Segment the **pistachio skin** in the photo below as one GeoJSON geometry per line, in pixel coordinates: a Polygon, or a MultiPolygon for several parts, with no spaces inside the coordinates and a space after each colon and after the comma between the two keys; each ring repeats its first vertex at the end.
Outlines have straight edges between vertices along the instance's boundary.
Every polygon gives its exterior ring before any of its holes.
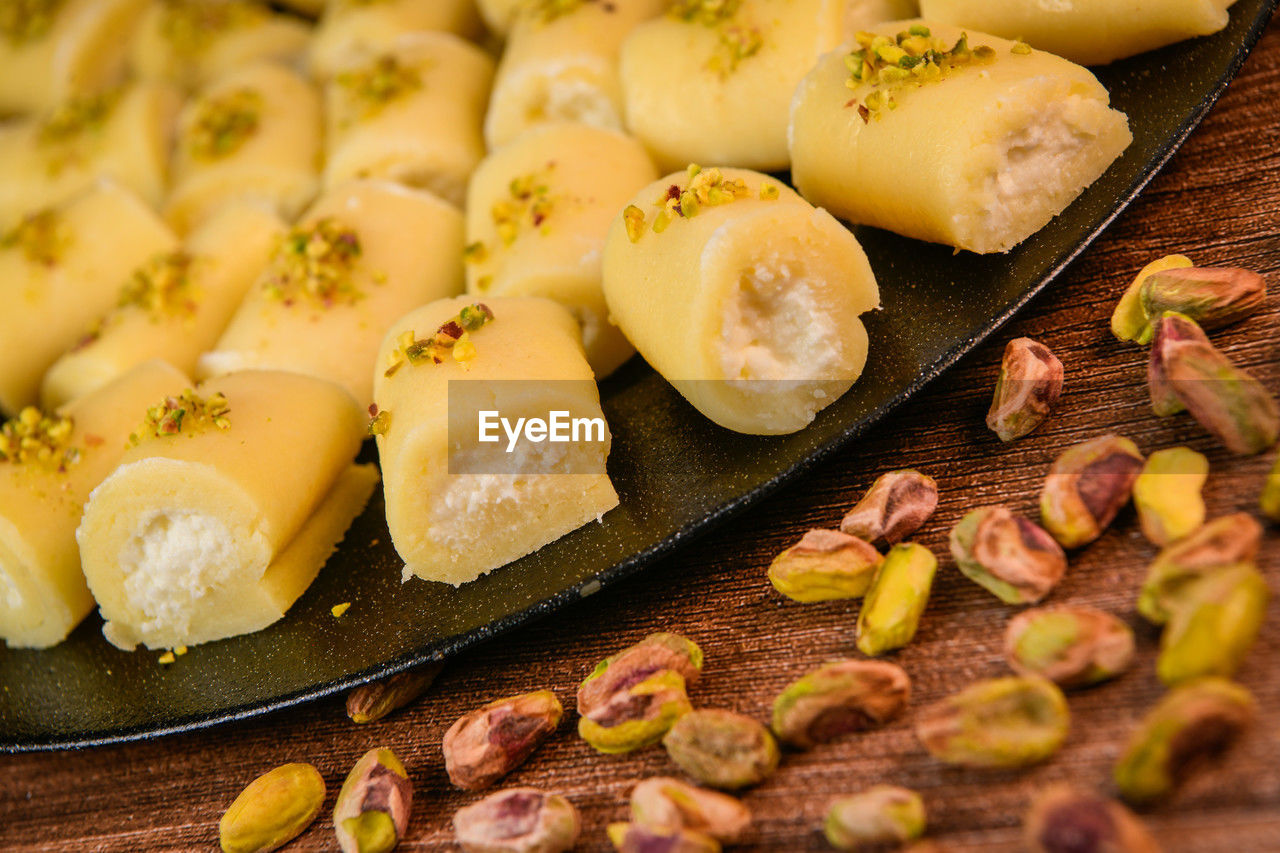
{"type": "Polygon", "coordinates": [[[533,788],[513,788],[495,792],[455,813],[452,822],[456,840],[464,853],[565,853],[573,848],[581,834],[581,820],[575,807],[565,797],[533,788]]]}
{"type": "Polygon", "coordinates": [[[918,739],[934,757],[948,764],[979,768],[1019,768],[1042,762],[1056,753],[1065,740],[1069,729],[1069,713],[1063,692],[1050,681],[1036,677],[1008,677],[982,681],[923,710],[918,717],[915,730],[918,739]]]}
{"type": "Polygon", "coordinates": [[[1061,395],[1064,381],[1064,369],[1060,360],[1044,345],[1029,338],[1016,338],[1007,343],[986,424],[1003,442],[1009,443],[1034,431],[1045,421],[1061,395]]]}
{"type": "Polygon", "coordinates": [[[1024,847],[1030,853],[1160,853],[1160,847],[1142,821],[1121,803],[1093,792],[1057,785],[1044,791],[1036,797],[1024,819],[1023,828],[1024,847]]]}
{"type": "Polygon", "coordinates": [[[775,589],[792,600],[803,603],[854,598],[865,595],[882,560],[880,553],[866,541],[842,532],[816,529],[807,532],[798,543],[785,550],[772,561],[767,574],[775,589]]]}
{"type": "Polygon", "coordinates": [[[1256,701],[1244,687],[1222,678],[1210,677],[1188,682],[1170,690],[1147,715],[1133,735],[1114,768],[1113,777],[1122,798],[1135,805],[1149,804],[1164,798],[1172,793],[1196,760],[1220,751],[1251,724],[1256,714],[1256,701]]]}
{"type": "Polygon", "coordinates": [[[607,754],[622,754],[656,744],[680,718],[693,710],[688,698],[683,677],[676,671],[662,670],[615,695],[610,702],[579,718],[578,734],[597,751],[607,754]]]}
{"type": "Polygon", "coordinates": [[[1148,540],[1158,546],[1164,546],[1192,533],[1204,523],[1206,511],[1202,493],[1209,471],[1208,459],[1201,454],[1184,446],[1154,452],[1148,458],[1133,486],[1133,501],[1138,513],[1141,529],[1148,540]]]}
{"type": "Polygon", "coordinates": [[[1254,563],[1259,550],[1263,531],[1261,525],[1247,513],[1234,513],[1210,521],[1188,536],[1164,548],[1151,563],[1138,598],[1137,609],[1148,621],[1158,624],[1166,623],[1187,597],[1187,589],[1201,578],[1214,574],[1222,568],[1243,563],[1254,563]]]}
{"type": "Polygon", "coordinates": [[[856,646],[862,653],[874,657],[905,646],[914,638],[921,617],[927,605],[937,567],[937,559],[929,549],[913,542],[894,546],[885,557],[863,601],[856,627],[856,646]]]}
{"type": "Polygon", "coordinates": [[[1146,265],[1137,275],[1119,301],[1110,321],[1110,327],[1114,336],[1123,341],[1147,344],[1151,339],[1151,325],[1141,300],[1141,287],[1148,277],[1167,270],[1192,267],[1193,263],[1187,256],[1175,254],[1158,259],[1146,265]]]}
{"type": "Polygon", "coordinates": [[[377,721],[415,701],[428,689],[443,668],[443,663],[430,663],[394,675],[383,681],[373,682],[354,689],[348,696],[346,706],[348,717],[357,724],[365,724],[377,721]]]}
{"type": "Polygon", "coordinates": [[[1147,378],[1152,410],[1158,417],[1168,417],[1185,411],[1185,405],[1175,391],[1167,372],[1167,354],[1180,346],[1193,344],[1212,349],[1212,344],[1201,328],[1189,318],[1175,312],[1168,312],[1152,319],[1153,340],[1148,362],[1147,378]]]}
{"type": "Polygon", "coordinates": [[[878,727],[901,715],[910,700],[910,680],[905,671],[893,664],[879,661],[843,660],[825,664],[788,685],[776,698],[773,705],[772,729],[782,742],[800,749],[809,749],[847,734],[878,727]]]}
{"type": "Polygon", "coordinates": [[[463,790],[481,790],[492,785],[524,762],[544,739],[554,732],[563,717],[563,708],[558,698],[548,689],[499,699],[460,717],[444,735],[442,746],[447,773],[453,785],[463,790]]]}
{"type": "Polygon", "coordinates": [[[1063,547],[1069,549],[1081,547],[1097,539],[1112,522],[1121,509],[1129,502],[1134,484],[1145,461],[1133,442],[1118,435],[1109,434],[1071,446],[1055,460],[1042,488],[1040,500],[1041,521],[1045,528],[1063,547]]]}
{"type": "Polygon", "coordinates": [[[581,684],[576,697],[578,714],[588,717],[619,694],[652,675],[665,670],[676,671],[688,687],[693,687],[700,676],[704,658],[701,648],[692,641],[672,633],[661,632],[650,635],[638,643],[600,662],[581,684]]]}
{"type": "Polygon", "coordinates": [[[689,829],[658,829],[634,823],[611,823],[607,829],[608,836],[617,853],[720,853],[722,848],[720,843],[709,835],[689,829]]]}
{"type": "Polygon", "coordinates": [[[291,763],[277,767],[253,780],[236,798],[221,818],[219,826],[220,845],[224,853],[265,853],[278,849],[303,832],[317,817],[324,802],[326,790],[323,778],[311,764],[291,763]]]}
{"type": "Polygon", "coordinates": [[[633,822],[648,828],[663,831],[685,829],[705,834],[722,843],[734,843],[745,833],[751,822],[751,812],[737,799],[722,793],[693,786],[672,777],[654,777],[640,782],[632,791],[630,799],[633,822]]]}
{"type": "Polygon", "coordinates": [[[1253,271],[1237,268],[1189,267],[1162,271],[1147,277],[1140,287],[1140,297],[1144,313],[1149,318],[1158,318],[1168,310],[1187,315],[1205,329],[1221,328],[1244,319],[1259,310],[1266,299],[1266,279],[1253,271]]]}
{"type": "Polygon", "coordinates": [[[831,846],[839,850],[852,850],[877,849],[885,845],[901,845],[923,836],[926,826],[926,816],[923,801],[918,793],[898,786],[878,785],[859,793],[834,800],[828,808],[824,822],[824,835],[831,846]]]}
{"type": "Polygon", "coordinates": [[[1120,675],[1132,665],[1135,647],[1133,631],[1125,623],[1109,613],[1087,607],[1063,607],[1052,609],[1035,609],[1022,612],[1013,618],[1006,629],[1004,647],[1006,659],[1014,670],[1021,675],[1046,677],[1065,689],[1092,686],[1120,675]]]}
{"type": "Polygon", "coordinates": [[[1231,677],[1236,672],[1253,645],[1265,619],[1270,592],[1263,576],[1253,565],[1241,564],[1222,569],[1192,582],[1185,591],[1182,601],[1168,622],[1161,638],[1161,648],[1156,667],[1158,676],[1165,684],[1172,686],[1203,676],[1231,677]]]}
{"type": "Polygon", "coordinates": [[[1066,554],[1050,534],[1032,522],[1002,506],[985,506],[967,513],[950,533],[950,551],[962,573],[1004,602],[1010,604],[1036,603],[1048,595],[1065,574],[1067,563],[1066,554]]]}
{"type": "Polygon", "coordinates": [[[874,545],[894,545],[916,532],[935,511],[938,500],[937,484],[932,478],[910,468],[888,472],[878,477],[866,494],[843,518],[840,525],[840,531],[874,545]]]}
{"type": "Polygon", "coordinates": [[[732,790],[747,787],[761,782],[775,771],[780,761],[780,751],[774,738],[764,726],[750,717],[719,709],[700,709],[682,716],[662,739],[663,745],[671,759],[685,772],[700,783],[715,788],[732,790]]]}
{"type": "Polygon", "coordinates": [[[412,812],[413,789],[404,766],[391,749],[375,748],[366,753],[353,767],[340,790],[334,809],[333,821],[340,849],[345,853],[388,853],[406,833],[412,812]]]}
{"type": "Polygon", "coordinates": [[[1269,473],[1259,500],[1259,507],[1264,516],[1274,522],[1280,523],[1280,456],[1269,473]]]}

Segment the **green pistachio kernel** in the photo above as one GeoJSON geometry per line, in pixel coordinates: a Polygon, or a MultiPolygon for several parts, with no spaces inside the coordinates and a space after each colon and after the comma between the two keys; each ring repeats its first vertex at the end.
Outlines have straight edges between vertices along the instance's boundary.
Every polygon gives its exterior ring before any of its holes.
{"type": "Polygon", "coordinates": [[[873,547],[861,539],[838,531],[816,529],[808,532],[800,541],[777,556],[769,567],[768,576],[775,589],[792,600],[804,603],[860,597],[867,592],[883,559],[873,547]]]}
{"type": "Polygon", "coordinates": [[[1275,522],[1280,522],[1280,456],[1269,473],[1259,500],[1260,508],[1265,517],[1275,522]]]}
{"type": "Polygon", "coordinates": [[[1010,677],[982,681],[922,711],[916,723],[916,735],[923,745],[938,759],[948,764],[986,768],[1018,768],[1042,762],[1056,753],[1065,740],[1069,729],[1069,713],[1063,692],[1051,681],[1036,677],[1010,677]]]}
{"type": "Polygon", "coordinates": [[[1234,513],[1210,521],[1189,535],[1164,548],[1151,563],[1138,598],[1137,609],[1149,621],[1158,624],[1166,623],[1188,598],[1188,589],[1201,578],[1218,573],[1221,569],[1244,563],[1253,564],[1259,549],[1263,532],[1259,523],[1246,513],[1234,513]]]}
{"type": "Polygon", "coordinates": [[[875,656],[906,646],[914,637],[922,614],[927,604],[937,566],[937,559],[929,549],[913,542],[894,546],[885,557],[876,573],[864,600],[857,622],[857,648],[866,655],[875,656]]]}
{"type": "Polygon", "coordinates": [[[677,671],[662,670],[629,687],[610,695],[607,700],[579,718],[578,733],[586,742],[599,752],[613,754],[630,752],[659,742],[678,720],[693,710],[686,693],[685,680],[677,671]]]}
{"type": "Polygon", "coordinates": [[[293,763],[278,767],[256,778],[235,799],[221,819],[219,827],[221,849],[226,853],[261,853],[279,848],[303,832],[318,816],[325,800],[325,784],[319,772],[309,764],[293,763]]]}
{"type": "Polygon", "coordinates": [[[207,96],[198,101],[193,115],[184,132],[184,143],[190,157],[197,160],[218,160],[232,155],[257,133],[261,121],[263,100],[259,91],[245,87],[220,94],[207,96]]]}
{"type": "Polygon", "coordinates": [[[1051,609],[1032,609],[1017,615],[1010,622],[1005,634],[1005,655],[1012,668],[1020,674],[1042,676],[1064,687],[1089,686],[1116,677],[1130,667],[1134,653],[1133,631],[1122,621],[1110,614],[1093,608],[1076,606],[1051,609]]]}
{"type": "Polygon", "coordinates": [[[772,729],[783,742],[801,749],[808,749],[848,734],[880,726],[896,718],[905,710],[910,694],[910,679],[900,667],[881,661],[843,660],[823,665],[790,684],[778,695],[773,704],[772,729]]]}
{"type": "Polygon", "coordinates": [[[82,452],[70,444],[75,422],[70,417],[46,414],[31,405],[22,409],[18,415],[0,425],[0,463],[8,463],[17,466],[29,466],[52,472],[63,472],[80,460],[82,452]]]}
{"type": "Polygon", "coordinates": [[[857,794],[837,799],[830,804],[824,822],[824,835],[832,846],[840,850],[859,850],[875,848],[885,845],[901,845],[924,835],[926,819],[923,801],[918,793],[898,786],[878,785],[857,794]]]}
{"type": "Polygon", "coordinates": [[[52,30],[64,0],[5,0],[0,6],[0,35],[13,46],[19,46],[41,39],[52,30]]]}
{"type": "Polygon", "coordinates": [[[1270,592],[1264,578],[1253,565],[1242,564],[1224,568],[1189,583],[1183,590],[1162,636],[1160,654],[1157,660],[1157,673],[1161,680],[1171,686],[1203,676],[1232,677],[1253,645],[1265,619],[1270,592]]]}
{"type": "Polygon", "coordinates": [[[728,711],[715,709],[702,709],[683,714],[661,740],[672,760],[698,782],[715,788],[738,789],[759,783],[772,774],[779,764],[780,752],[777,743],[767,728],[752,718],[728,711]]]}
{"type": "Polygon", "coordinates": [[[177,396],[168,396],[160,403],[148,408],[145,421],[130,434],[129,447],[136,446],[147,440],[183,435],[192,436],[212,429],[227,430],[231,425],[229,400],[220,392],[207,396],[198,395],[193,389],[187,389],[177,396]]]}
{"type": "Polygon", "coordinates": [[[71,242],[71,238],[59,213],[50,207],[28,215],[6,232],[0,233],[0,250],[20,250],[28,262],[51,268],[59,262],[71,242]]]}
{"type": "Polygon", "coordinates": [[[1205,456],[1186,447],[1176,447],[1155,452],[1148,458],[1133,487],[1133,499],[1144,535],[1155,545],[1163,546],[1189,535],[1204,524],[1206,510],[1201,492],[1209,472],[1209,464],[1205,456]]]}
{"type": "Polygon", "coordinates": [[[402,64],[396,56],[388,54],[378,57],[366,65],[340,72],[333,79],[350,102],[350,110],[358,120],[367,120],[379,114],[388,105],[423,88],[421,69],[402,64]]]}

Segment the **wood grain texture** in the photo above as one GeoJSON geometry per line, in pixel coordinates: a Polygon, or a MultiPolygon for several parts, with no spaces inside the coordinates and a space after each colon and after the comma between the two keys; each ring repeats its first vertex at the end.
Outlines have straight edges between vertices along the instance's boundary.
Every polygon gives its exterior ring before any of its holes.
{"type": "MultiPolygon", "coordinates": [[[[949,528],[969,507],[1004,501],[1034,517],[1039,484],[1051,459],[1069,444],[1110,430],[1129,435],[1146,451],[1183,443],[1209,455],[1213,468],[1206,494],[1211,514],[1252,509],[1272,455],[1247,459],[1230,457],[1187,417],[1157,420],[1147,410],[1144,351],[1117,344],[1106,331],[1110,310],[1133,273],[1154,256],[1186,251],[1199,263],[1245,266],[1266,274],[1272,285],[1266,312],[1214,336],[1273,391],[1280,391],[1280,184],[1280,27],[1273,25],[1223,100],[1161,175],[1096,244],[1014,322],[857,444],[769,500],[668,560],[565,611],[453,660],[424,700],[386,721],[363,728],[350,724],[336,700],[214,730],[125,747],[0,758],[0,850],[133,851],[216,849],[217,819],[239,790],[259,773],[286,761],[312,761],[330,784],[330,800],[322,817],[290,850],[334,849],[329,807],[350,765],[371,746],[389,745],[405,760],[416,786],[416,810],[403,850],[453,850],[449,821],[454,810],[476,799],[449,788],[439,748],[442,733],[459,715],[495,697],[547,687],[570,705],[577,684],[597,660],[655,630],[677,631],[697,640],[707,653],[706,676],[692,693],[696,705],[730,708],[766,720],[773,697],[788,682],[828,658],[852,655],[856,602],[800,606],[779,598],[763,577],[770,559],[812,526],[831,526],[881,471],[914,466],[938,478],[942,496],[938,511],[918,539],[942,557],[949,528]],[[1042,431],[1004,448],[982,424],[1003,345],[1023,334],[1051,347],[1067,366],[1067,389],[1057,412],[1042,431]]],[[[1158,635],[1134,613],[1135,592],[1152,553],[1129,509],[1099,542],[1073,555],[1071,570],[1049,602],[1092,604],[1122,615],[1138,632],[1139,660],[1133,671],[1110,685],[1069,695],[1074,724],[1067,745],[1049,764],[1024,772],[981,772],[943,768],[915,742],[909,716],[881,730],[785,758],[779,773],[744,797],[756,819],[742,851],[827,850],[818,829],[828,799],[884,781],[916,788],[927,801],[931,836],[955,850],[1014,851],[1027,798],[1039,785],[1064,780],[1110,790],[1110,768],[1136,722],[1163,692],[1153,670],[1158,635]]],[[[1145,816],[1169,851],[1280,851],[1280,599],[1273,599],[1261,638],[1238,677],[1260,700],[1260,721],[1226,757],[1145,816]]],[[[961,576],[945,556],[919,636],[893,659],[912,675],[915,707],[947,696],[975,679],[1006,673],[1000,650],[1002,628],[1013,611],[961,576]]],[[[604,826],[625,816],[626,795],[637,779],[675,770],[659,748],[620,758],[599,757],[575,736],[573,716],[507,783],[560,790],[581,809],[586,827],[578,851],[607,851],[604,826]]],[[[1270,528],[1260,563],[1273,589],[1280,589],[1280,533],[1270,528]]]]}

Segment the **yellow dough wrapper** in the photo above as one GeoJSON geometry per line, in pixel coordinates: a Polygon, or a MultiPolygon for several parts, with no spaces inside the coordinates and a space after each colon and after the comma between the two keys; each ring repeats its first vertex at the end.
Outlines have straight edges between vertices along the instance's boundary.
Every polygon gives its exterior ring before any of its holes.
{"type": "Polygon", "coordinates": [[[662,12],[667,0],[610,0],[606,3],[583,0],[531,0],[517,8],[497,74],[485,124],[485,134],[490,150],[501,147],[529,128],[548,121],[574,121],[615,129],[623,127],[623,98],[618,73],[618,51],[624,39],[638,24],[662,12]]]}
{"type": "Polygon", "coordinates": [[[198,379],[256,367],[289,370],[326,378],[343,386],[364,406],[372,402],[372,380],[378,347],[387,328],[407,311],[435,299],[460,293],[464,287],[462,264],[463,220],[456,208],[429,193],[379,181],[357,181],[336,189],[319,199],[281,243],[269,265],[252,288],[215,347],[198,360],[198,379]]]}
{"type": "Polygon", "coordinates": [[[174,234],[139,198],[121,188],[106,182],[60,206],[35,213],[0,235],[0,320],[0,411],[12,414],[36,401],[43,374],[58,357],[75,345],[96,320],[114,304],[121,284],[133,269],[157,253],[173,250],[178,245],[174,234]]]}
{"type": "Polygon", "coordinates": [[[286,229],[275,214],[252,204],[228,206],[187,238],[179,249],[154,256],[132,272],[121,288],[114,308],[98,321],[75,348],[58,359],[44,376],[41,397],[45,408],[56,407],[100,387],[140,362],[159,357],[188,374],[194,374],[198,357],[216,343],[249,288],[266,265],[286,229]]]}
{"type": "Polygon", "coordinates": [[[913,71],[891,65],[864,44],[854,47],[862,61],[850,61],[851,54],[839,50],[824,57],[798,88],[792,110],[791,145],[793,183],[807,199],[854,223],[877,226],[911,237],[983,253],[1007,251],[1042,228],[1103,173],[1133,140],[1125,115],[1109,107],[1109,93],[1088,70],[1056,56],[970,30],[964,43],[959,29],[911,20],[877,27],[877,50],[889,57],[912,54],[900,62],[917,62],[913,71]],[[916,58],[931,47],[937,60],[916,58]],[[864,78],[852,89],[848,84],[855,72],[864,78]]]}
{"type": "Polygon", "coordinates": [[[715,4],[678,0],[664,16],[637,27],[622,46],[620,64],[628,127],[648,148],[662,171],[678,169],[691,162],[768,170],[784,170],[788,165],[787,134],[790,101],[796,86],[821,54],[841,43],[846,10],[844,0],[736,0],[715,4]]]}
{"type": "Polygon", "coordinates": [[[140,442],[125,453],[118,468],[92,492],[77,534],[85,577],[105,620],[104,637],[126,651],[141,643],[152,649],[192,645],[259,630],[278,620],[311,583],[369,497],[378,479],[374,467],[351,464],[364,437],[366,420],[355,401],[337,385],[310,377],[276,371],[249,371],[218,379],[134,413],[140,442]]]}
{"type": "Polygon", "coordinates": [[[852,386],[865,365],[868,340],[860,315],[879,306],[878,288],[867,258],[851,232],[830,216],[766,175],[743,170],[691,169],[670,175],[642,190],[611,226],[604,253],[604,288],[611,316],[647,361],[697,409],[720,426],[747,434],[780,434],[798,431],[852,386]]]}
{"type": "Polygon", "coordinates": [[[397,551],[406,564],[404,575],[459,585],[517,559],[598,518],[619,503],[605,470],[610,438],[591,371],[581,348],[577,323],[563,307],[543,298],[497,298],[481,303],[493,318],[466,333],[450,348],[440,349],[437,364],[430,343],[441,339],[446,323],[461,334],[461,325],[479,316],[470,298],[440,300],[398,319],[384,339],[374,386],[379,415],[374,424],[383,471],[388,526],[397,551]],[[479,396],[504,418],[548,418],[552,410],[566,413],[570,418],[599,419],[599,432],[570,445],[524,442],[515,452],[513,472],[450,473],[450,463],[471,469],[487,467],[482,460],[505,460],[501,444],[481,444],[477,424],[463,424],[451,436],[450,409],[458,404],[450,384],[469,386],[472,380],[479,396]],[[420,360],[405,355],[415,343],[424,354],[420,360]]]}
{"type": "Polygon", "coordinates": [[[343,66],[326,87],[328,157],[323,179],[327,188],[354,178],[383,178],[427,189],[461,207],[469,176],[486,151],[481,127],[493,73],[493,61],[479,48],[449,33],[424,32],[403,35],[383,53],[364,55],[343,66]]]}
{"type": "Polygon", "coordinates": [[[633,355],[635,350],[609,318],[601,284],[603,243],[613,219],[639,189],[659,177],[643,146],[619,132],[578,124],[558,123],[535,128],[493,154],[483,162],[471,181],[467,210],[467,292],[480,296],[543,296],[561,303],[571,311],[582,326],[584,349],[597,378],[605,377],[633,355]]]}
{"type": "Polygon", "coordinates": [[[47,110],[75,96],[103,91],[120,82],[129,38],[149,0],[63,0],[57,3],[4,0],[5,10],[0,15],[0,115],[11,112],[31,112],[47,110]]]}
{"type": "Polygon", "coordinates": [[[260,60],[271,60],[300,67],[313,27],[295,17],[272,12],[266,3],[246,0],[154,0],[140,24],[130,52],[130,64],[135,76],[141,79],[170,81],[190,90],[199,89],[224,76],[260,60]]]}
{"type": "Polygon", "coordinates": [[[44,648],[60,643],[91,609],[93,602],[82,573],[75,535],[88,494],[117,466],[141,410],[167,395],[181,393],[190,380],[165,362],[152,360],[49,417],[32,408],[4,426],[0,439],[0,636],[9,646],[44,648]],[[24,438],[33,444],[23,450],[19,445],[24,438]]]}
{"type": "Polygon", "coordinates": [[[921,0],[922,17],[942,23],[979,30],[1008,38],[1021,38],[1035,47],[1086,65],[1103,64],[1194,37],[1216,33],[1225,27],[1229,21],[1228,9],[1236,0],[1073,0],[1069,2],[1026,2],[1022,0],[921,0]]]}
{"type": "Polygon", "coordinates": [[[232,73],[209,86],[183,108],[179,121],[178,143],[175,155],[173,188],[164,211],[167,219],[181,234],[189,232],[227,203],[239,201],[258,201],[271,205],[284,219],[292,221],[318,192],[321,154],[321,106],[319,94],[311,82],[285,66],[265,61],[232,73]]]}
{"type": "Polygon", "coordinates": [[[366,0],[327,0],[324,13],[309,50],[310,71],[318,79],[327,79],[343,67],[352,59],[389,50],[402,34],[413,32],[440,31],[471,38],[480,34],[481,25],[473,0],[381,0],[371,3],[366,0]]]}

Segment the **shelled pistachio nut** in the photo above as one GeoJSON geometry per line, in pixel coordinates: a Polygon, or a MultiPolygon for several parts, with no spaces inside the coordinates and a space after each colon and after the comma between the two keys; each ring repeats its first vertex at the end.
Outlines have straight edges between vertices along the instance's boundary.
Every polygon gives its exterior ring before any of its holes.
{"type": "Polygon", "coordinates": [[[1064,548],[1077,548],[1096,540],[1111,523],[1122,508],[1129,502],[1134,484],[1144,464],[1144,459],[1133,442],[1118,435],[1109,434],[1071,446],[1055,460],[1042,488],[1040,499],[1041,523],[1064,548]]]}
{"type": "Polygon", "coordinates": [[[464,853],[564,853],[574,847],[581,832],[581,822],[577,810],[565,797],[533,788],[513,788],[492,793],[479,801],[456,812],[452,821],[456,840],[464,853]]]}
{"type": "Polygon", "coordinates": [[[856,647],[868,656],[876,656],[907,645],[913,639],[928,601],[937,567],[937,559],[929,549],[914,543],[895,545],[884,558],[863,601],[856,627],[856,647]]]}
{"type": "Polygon", "coordinates": [[[840,850],[880,849],[887,845],[902,845],[923,835],[926,825],[926,816],[923,801],[919,794],[906,788],[887,785],[878,785],[859,793],[834,800],[828,808],[824,822],[824,835],[832,846],[840,850]]]}
{"type": "Polygon", "coordinates": [[[302,833],[317,817],[324,802],[326,791],[323,778],[311,764],[291,763],[277,767],[253,780],[234,800],[221,819],[219,824],[220,844],[224,853],[266,853],[277,849],[302,833]]]}
{"type": "Polygon", "coordinates": [[[694,686],[699,678],[703,664],[703,653],[697,644],[674,633],[661,632],[652,634],[634,645],[601,661],[580,685],[576,698],[578,714],[587,716],[639,681],[664,670],[671,670],[679,674],[688,688],[694,686]]]}
{"type": "Polygon", "coordinates": [[[766,728],[754,719],[737,713],[715,709],[700,709],[683,715],[661,740],[670,758],[683,770],[700,783],[716,788],[737,789],[756,784],[768,777],[778,766],[780,754],[776,741],[766,728]]]}
{"type": "Polygon", "coordinates": [[[1063,692],[1050,681],[1036,677],[1008,677],[981,681],[964,690],[925,709],[917,718],[916,736],[931,754],[947,764],[985,768],[1017,768],[1041,762],[1053,755],[1065,741],[1069,728],[1069,713],[1063,692]]]}
{"type": "Polygon", "coordinates": [[[1264,516],[1272,521],[1280,523],[1280,457],[1278,457],[1265,482],[1259,502],[1260,508],[1264,516]]]}
{"type": "Polygon", "coordinates": [[[1158,318],[1168,310],[1187,315],[1205,329],[1215,329],[1235,323],[1257,312],[1266,301],[1266,282],[1262,276],[1250,270],[1220,267],[1188,267],[1166,270],[1148,276],[1141,285],[1140,294],[1143,310],[1148,318],[1158,318]]]}
{"type": "Polygon", "coordinates": [[[1257,704],[1247,689],[1226,679],[1210,677],[1188,682],[1170,690],[1153,710],[1149,712],[1133,735],[1113,771],[1114,780],[1123,798],[1130,803],[1145,804],[1167,797],[1191,769],[1196,760],[1221,751],[1254,720],[1257,704]]]}
{"type": "Polygon", "coordinates": [[[808,749],[848,734],[880,726],[897,717],[905,710],[910,698],[910,679],[901,667],[881,661],[841,660],[822,665],[788,685],[773,702],[772,729],[782,742],[801,749],[808,749]]]}
{"type": "Polygon", "coordinates": [[[633,823],[618,822],[609,825],[606,832],[617,853],[721,853],[721,844],[710,836],[694,830],[678,828],[672,829],[660,829],[633,823]]]}
{"type": "Polygon", "coordinates": [[[1218,570],[1187,585],[1162,634],[1160,652],[1157,662],[1157,674],[1163,682],[1171,686],[1204,676],[1232,677],[1254,644],[1266,615],[1270,592],[1261,573],[1250,564],[1241,564],[1218,570]]]}
{"type": "Polygon", "coordinates": [[[1112,333],[1120,340],[1145,344],[1150,342],[1152,333],[1151,325],[1141,300],[1141,287],[1148,277],[1167,270],[1192,267],[1193,263],[1188,257],[1176,254],[1161,258],[1146,265],[1137,275],[1119,301],[1111,319],[1110,326],[1112,333]]]}
{"type": "Polygon", "coordinates": [[[1184,315],[1172,311],[1151,319],[1152,337],[1152,346],[1148,359],[1147,378],[1149,395],[1153,412],[1159,417],[1168,417],[1185,411],[1185,406],[1169,380],[1166,364],[1168,354],[1181,347],[1195,345],[1212,350],[1212,344],[1198,324],[1184,315]]]}
{"type": "Polygon", "coordinates": [[[1133,633],[1127,624],[1111,614],[1090,607],[1076,606],[1024,611],[1011,619],[1005,632],[1004,651],[1010,666],[1019,674],[1046,678],[1065,688],[1090,686],[1115,677],[1127,670],[1132,663],[1135,645],[1133,633]]]}
{"type": "Polygon", "coordinates": [[[951,530],[950,551],[961,572],[1006,603],[1013,604],[1035,603],[1043,599],[1060,581],[1067,568],[1066,556],[1054,538],[1036,524],[1002,506],[986,506],[971,511],[951,530]]]}
{"type": "Polygon", "coordinates": [[[864,496],[842,519],[840,526],[842,532],[872,544],[893,545],[905,539],[919,529],[933,513],[938,503],[938,490],[934,479],[910,468],[888,472],[878,477],[864,496]]]}
{"type": "Polygon", "coordinates": [[[798,543],[785,550],[772,561],[767,576],[778,591],[792,600],[804,603],[859,597],[865,594],[882,559],[878,551],[864,540],[840,531],[816,529],[807,532],[798,543]]]}
{"type": "Polygon", "coordinates": [[[1160,847],[1143,822],[1121,803],[1093,792],[1058,784],[1043,791],[1036,797],[1024,819],[1023,828],[1024,847],[1030,853],[1160,853],[1160,847]]]}
{"type": "Polygon", "coordinates": [[[354,765],[340,791],[334,807],[333,821],[340,849],[345,853],[388,853],[406,833],[412,812],[413,789],[404,766],[389,748],[376,748],[369,751],[354,765]]]}
{"type": "Polygon", "coordinates": [[[1186,537],[1165,547],[1150,564],[1138,598],[1137,609],[1148,620],[1157,624],[1165,623],[1186,597],[1185,588],[1199,579],[1236,564],[1254,562],[1260,547],[1262,535],[1261,525],[1248,513],[1233,513],[1210,521],[1186,537]]]}
{"type": "Polygon", "coordinates": [[[1209,471],[1209,463],[1204,455],[1185,447],[1176,447],[1151,453],[1133,486],[1133,498],[1143,533],[1154,545],[1163,546],[1190,534],[1204,523],[1206,511],[1202,493],[1209,471]]]}
{"type": "Polygon", "coordinates": [[[723,793],[694,786],[670,777],[653,777],[640,782],[632,791],[630,798],[633,823],[664,832],[683,829],[701,833],[711,837],[722,843],[733,843],[745,833],[751,822],[751,812],[740,801],[723,793]]]}
{"type": "Polygon", "coordinates": [[[675,670],[662,670],[615,694],[604,704],[596,707],[588,714],[579,717],[578,734],[597,751],[608,754],[618,754],[632,751],[658,743],[677,720],[691,711],[692,707],[686,692],[684,678],[675,670]]]}
{"type": "Polygon", "coordinates": [[[550,690],[542,690],[496,700],[462,716],[444,734],[442,746],[447,773],[453,785],[464,790],[479,790],[489,787],[523,763],[542,741],[554,731],[563,717],[563,708],[558,698],[550,690]]]}
{"type": "Polygon", "coordinates": [[[370,683],[354,689],[347,697],[346,708],[349,717],[354,723],[365,724],[380,720],[419,698],[430,686],[443,668],[442,663],[428,663],[394,675],[385,680],[370,683]]]}
{"type": "Polygon", "coordinates": [[[1061,395],[1064,378],[1063,364],[1047,347],[1029,338],[1015,338],[1007,344],[1004,354],[990,409],[986,419],[987,426],[1004,442],[1011,442],[1032,432],[1042,424],[1061,395]]]}

